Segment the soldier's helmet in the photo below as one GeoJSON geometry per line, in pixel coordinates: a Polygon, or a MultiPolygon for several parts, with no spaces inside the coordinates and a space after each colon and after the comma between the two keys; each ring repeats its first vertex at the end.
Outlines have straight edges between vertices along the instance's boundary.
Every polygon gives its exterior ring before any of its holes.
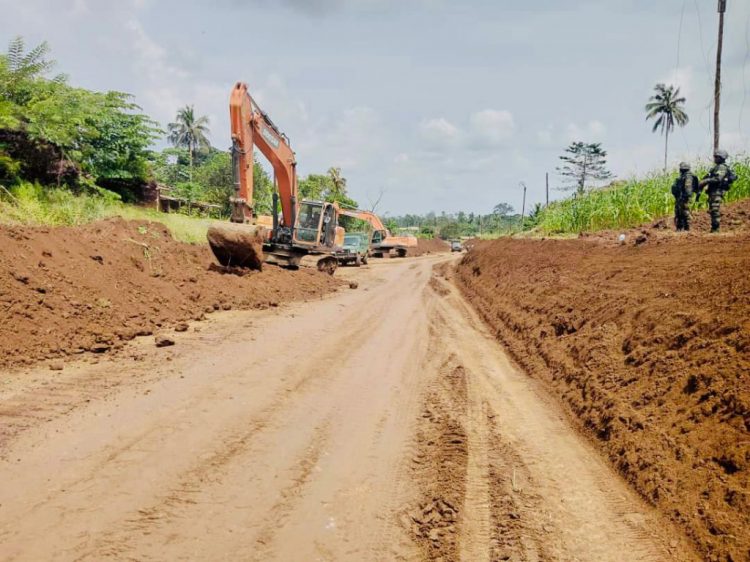
{"type": "Polygon", "coordinates": [[[690,164],[689,164],[685,162],[681,162],[679,165],[679,170],[682,171],[689,171],[691,167],[690,164]]]}
{"type": "Polygon", "coordinates": [[[725,150],[721,149],[717,149],[714,153],[714,157],[722,159],[724,162],[728,158],[728,154],[725,150]]]}

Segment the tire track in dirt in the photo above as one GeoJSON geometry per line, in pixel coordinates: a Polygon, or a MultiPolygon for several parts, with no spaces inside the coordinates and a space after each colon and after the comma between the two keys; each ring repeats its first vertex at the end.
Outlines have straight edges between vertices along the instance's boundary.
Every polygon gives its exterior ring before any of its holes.
{"type": "Polygon", "coordinates": [[[467,436],[464,425],[467,403],[466,372],[451,359],[440,364],[438,373],[427,389],[415,435],[415,453],[412,459],[411,478],[421,492],[415,505],[409,506],[402,516],[402,521],[420,552],[423,560],[458,560],[459,556],[463,506],[465,497],[468,455],[467,436]]]}
{"type": "Polygon", "coordinates": [[[330,415],[314,430],[312,439],[301,457],[294,464],[294,474],[292,478],[292,483],[281,490],[279,499],[266,513],[264,526],[254,538],[255,549],[250,560],[264,561],[270,559],[270,550],[276,533],[282,526],[303,493],[321,457],[326,442],[330,435],[330,415]]]}
{"type": "Polygon", "coordinates": [[[503,438],[498,415],[491,407],[478,374],[467,368],[459,348],[454,354],[448,350],[456,349],[451,316],[447,316],[439,300],[450,294],[450,286],[433,275],[425,291],[432,304],[429,308],[432,357],[443,357],[444,362],[438,370],[438,377],[445,377],[447,365],[455,373],[460,373],[465,390],[458,393],[452,402],[442,402],[448,406],[460,406],[455,414],[461,418],[467,445],[462,504],[458,537],[459,549],[445,556],[445,560],[460,560],[472,562],[507,560],[528,561],[563,559],[550,557],[544,545],[545,541],[542,522],[537,519],[541,508],[539,499],[525,490],[521,482],[530,482],[530,476],[523,460],[503,438]]]}

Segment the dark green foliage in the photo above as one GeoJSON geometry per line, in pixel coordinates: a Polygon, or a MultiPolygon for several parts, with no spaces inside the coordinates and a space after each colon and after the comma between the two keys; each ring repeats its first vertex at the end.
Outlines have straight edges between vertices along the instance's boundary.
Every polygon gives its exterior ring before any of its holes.
{"type": "Polygon", "coordinates": [[[460,234],[460,230],[458,222],[450,222],[441,228],[439,235],[443,240],[459,238],[460,234]]]}
{"type": "Polygon", "coordinates": [[[338,203],[344,207],[357,208],[358,203],[347,195],[346,179],[341,175],[341,169],[331,167],[326,174],[311,174],[299,180],[299,190],[301,198],[311,200],[334,202],[338,203]]]}
{"type": "Polygon", "coordinates": [[[199,151],[210,152],[211,146],[207,136],[210,134],[208,127],[209,122],[207,116],[196,116],[194,108],[191,104],[178,110],[175,122],[169,123],[168,128],[169,132],[168,139],[173,146],[187,150],[189,158],[189,172],[192,180],[192,172],[196,157],[196,155],[199,151]]]}
{"type": "Polygon", "coordinates": [[[606,169],[606,160],[607,152],[602,148],[600,143],[594,143],[572,142],[563,155],[559,157],[564,164],[557,168],[558,173],[570,183],[562,189],[575,190],[578,195],[585,193],[590,181],[603,181],[612,178],[612,174],[606,169]]]}
{"type": "MultiPolygon", "coordinates": [[[[495,212],[484,214],[479,214],[462,212],[454,213],[443,213],[438,216],[433,211],[424,215],[409,214],[392,218],[399,228],[393,230],[409,232],[423,238],[432,238],[437,234],[442,237],[449,238],[487,236],[495,236],[501,234],[507,234],[518,230],[520,226],[520,214],[502,214],[495,212]]],[[[510,205],[502,203],[496,206],[497,210],[503,213],[513,213],[513,209],[510,205]]]]}
{"type": "MultiPolygon", "coordinates": [[[[510,204],[504,203],[498,203],[493,209],[493,213],[497,215],[502,217],[506,217],[514,213],[514,208],[510,204]]],[[[459,222],[462,222],[459,215],[459,222]]]]}
{"type": "Polygon", "coordinates": [[[89,186],[98,181],[118,179],[142,183],[149,178],[148,162],[149,146],[159,133],[156,124],[140,112],[140,108],[133,103],[130,95],[119,92],[100,93],[70,86],[62,74],[51,79],[45,76],[55,63],[46,58],[49,52],[47,44],[43,43],[27,52],[21,37],[11,41],[7,55],[0,55],[0,128],[5,131],[0,149],[0,156],[15,158],[19,163],[17,179],[48,182],[49,168],[56,169],[56,184],[67,184],[73,187],[89,186]],[[48,159],[45,167],[34,159],[46,154],[48,159]],[[80,173],[70,174],[68,168],[72,166],[80,173]]]}

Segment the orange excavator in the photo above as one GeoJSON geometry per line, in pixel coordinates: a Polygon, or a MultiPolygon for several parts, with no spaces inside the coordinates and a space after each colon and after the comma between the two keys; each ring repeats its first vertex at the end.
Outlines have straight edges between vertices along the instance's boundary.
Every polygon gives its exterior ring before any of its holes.
{"type": "Polygon", "coordinates": [[[338,226],[338,206],[328,202],[299,200],[295,153],[291,149],[289,140],[260,108],[250,95],[246,84],[237,82],[230,95],[230,114],[232,145],[232,159],[235,196],[230,199],[231,213],[230,224],[215,225],[208,229],[207,239],[214,254],[222,265],[260,269],[265,261],[295,268],[303,264],[315,265],[320,270],[333,274],[338,264],[333,252],[343,243],[344,230],[338,226]],[[273,167],[276,190],[273,195],[273,213],[271,217],[256,215],[253,203],[253,150],[256,145],[273,167]]]}
{"type": "Polygon", "coordinates": [[[376,257],[389,257],[392,251],[400,257],[405,257],[409,248],[414,248],[418,245],[416,238],[409,236],[393,236],[389,230],[374,212],[363,210],[341,208],[339,212],[340,215],[351,217],[368,222],[372,228],[370,243],[370,254],[376,257]]]}

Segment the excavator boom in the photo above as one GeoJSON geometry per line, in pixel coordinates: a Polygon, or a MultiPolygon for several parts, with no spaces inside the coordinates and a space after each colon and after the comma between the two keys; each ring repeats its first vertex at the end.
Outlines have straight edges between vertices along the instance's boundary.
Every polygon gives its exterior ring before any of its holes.
{"type": "Polygon", "coordinates": [[[287,138],[258,106],[249,94],[246,83],[237,83],[233,89],[230,98],[230,121],[231,127],[233,163],[235,171],[235,184],[236,196],[233,201],[237,203],[237,212],[232,215],[233,222],[253,222],[255,215],[252,204],[253,198],[253,147],[257,147],[270,163],[273,169],[282,211],[282,225],[292,226],[294,222],[294,206],[297,200],[298,181],[296,171],[296,159],[287,138]]]}

